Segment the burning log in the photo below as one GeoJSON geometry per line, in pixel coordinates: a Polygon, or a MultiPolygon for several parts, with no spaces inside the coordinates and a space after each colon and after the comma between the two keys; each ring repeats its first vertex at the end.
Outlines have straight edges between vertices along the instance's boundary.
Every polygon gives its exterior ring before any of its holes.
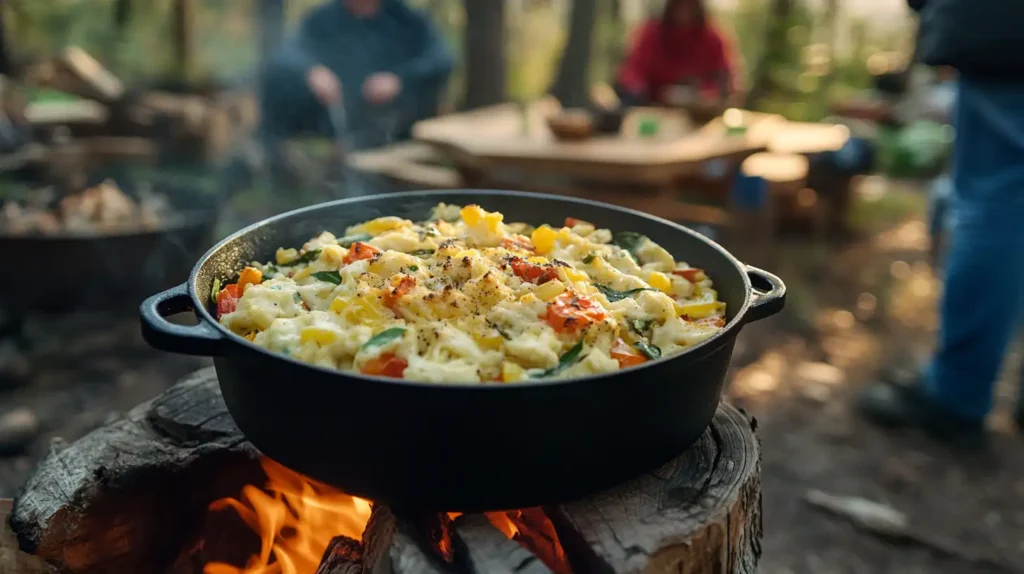
{"type": "Polygon", "coordinates": [[[134,409],[123,418],[94,431],[71,445],[55,442],[13,506],[9,522],[23,551],[39,556],[62,571],[80,573],[153,572],[155,565],[169,565],[201,525],[211,499],[237,494],[239,485],[262,481],[255,449],[243,439],[227,412],[214,379],[209,372],[202,371],[186,379],[161,396],[134,409]]]}
{"type": "MultiPolygon", "coordinates": [[[[41,463],[16,503],[9,521],[22,552],[33,553],[66,573],[243,574],[443,574],[476,572],[550,574],[668,571],[690,574],[744,574],[754,572],[761,550],[760,454],[752,423],[740,412],[723,404],[707,433],[693,447],[659,469],[586,500],[547,507],[478,514],[404,515],[319,484],[256,454],[231,421],[219,393],[212,368],[189,377],[153,401],[71,445],[55,449],[41,463]]],[[[3,539],[0,535],[0,571],[4,571],[3,539]]]]}

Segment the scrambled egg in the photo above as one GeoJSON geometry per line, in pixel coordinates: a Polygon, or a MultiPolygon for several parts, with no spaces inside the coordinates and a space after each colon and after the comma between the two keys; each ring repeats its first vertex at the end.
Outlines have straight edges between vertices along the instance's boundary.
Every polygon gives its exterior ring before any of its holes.
{"type": "Polygon", "coordinates": [[[677,262],[662,246],[635,232],[614,233],[568,217],[561,229],[505,222],[502,214],[473,205],[461,207],[440,204],[428,222],[418,223],[394,217],[381,217],[346,229],[343,238],[326,231],[297,249],[278,249],[275,262],[246,267],[233,284],[213,287],[218,319],[227,328],[264,348],[331,369],[428,382],[511,382],[539,378],[569,378],[613,371],[676,353],[715,334],[725,326],[725,307],[702,270],[677,262]]]}

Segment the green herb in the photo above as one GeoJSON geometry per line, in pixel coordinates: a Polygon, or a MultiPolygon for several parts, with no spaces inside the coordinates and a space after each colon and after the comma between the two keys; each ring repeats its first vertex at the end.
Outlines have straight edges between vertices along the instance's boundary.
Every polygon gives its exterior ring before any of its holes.
{"type": "Polygon", "coordinates": [[[273,264],[269,263],[264,266],[264,270],[263,272],[265,276],[277,275],[278,271],[277,267],[273,264]]]}
{"type": "Polygon", "coordinates": [[[357,242],[362,242],[369,241],[373,237],[368,234],[356,234],[358,235],[346,236],[341,238],[337,240],[339,245],[346,248],[357,242]]]}
{"type": "Polygon", "coordinates": [[[214,304],[218,303],[217,302],[217,296],[221,288],[221,284],[219,278],[215,278],[212,285],[211,295],[211,299],[214,304]]]}
{"type": "Polygon", "coordinates": [[[439,231],[434,227],[432,226],[427,228],[424,232],[425,237],[426,236],[433,237],[438,237],[441,235],[439,231]]]}
{"type": "Polygon", "coordinates": [[[648,319],[635,319],[631,321],[630,320],[629,325],[633,331],[641,335],[645,333],[650,327],[654,320],[648,319]]]}
{"type": "Polygon", "coordinates": [[[336,285],[340,285],[342,281],[340,275],[338,271],[323,271],[321,272],[316,272],[311,274],[311,276],[318,280],[330,283],[336,285]]]}
{"type": "Polygon", "coordinates": [[[380,332],[369,339],[360,349],[363,350],[372,347],[385,345],[402,337],[406,331],[406,329],[402,327],[393,327],[380,332]]]}
{"type": "Polygon", "coordinates": [[[584,357],[581,356],[584,342],[580,341],[560,357],[557,365],[549,369],[541,371],[538,370],[531,373],[531,377],[538,378],[549,377],[567,369],[581,361],[584,357]]]}
{"type": "Polygon", "coordinates": [[[502,328],[498,325],[492,322],[488,321],[487,324],[497,332],[503,339],[507,340],[511,340],[511,336],[502,328]]]}
{"type": "Polygon", "coordinates": [[[588,264],[592,263],[595,259],[596,258],[595,254],[591,253],[590,253],[582,259],[583,264],[588,264]]]}
{"type": "Polygon", "coordinates": [[[411,272],[417,272],[419,269],[419,267],[415,265],[411,265],[413,266],[409,266],[408,269],[411,272]]]}
{"type": "Polygon", "coordinates": [[[656,291],[656,289],[650,288],[638,288],[625,291],[618,291],[602,285],[595,284],[595,287],[607,298],[609,302],[614,302],[629,298],[638,293],[645,291],[656,291]]]}
{"type": "Polygon", "coordinates": [[[638,250],[649,240],[645,235],[635,232],[630,232],[620,232],[613,234],[612,243],[624,249],[635,260],[639,262],[638,250]]]}
{"type": "Polygon", "coordinates": [[[636,347],[646,356],[650,359],[653,360],[660,358],[662,354],[661,350],[657,346],[650,344],[645,341],[640,341],[636,343],[636,347]]]}
{"type": "Polygon", "coordinates": [[[410,253],[411,255],[423,258],[433,255],[436,251],[427,249],[425,250],[417,250],[410,253]]]}
{"type": "Polygon", "coordinates": [[[321,249],[315,249],[306,252],[300,255],[295,259],[285,263],[277,264],[281,267],[288,267],[311,262],[316,260],[321,253],[321,249]]]}
{"type": "Polygon", "coordinates": [[[301,296],[298,292],[294,293],[293,294],[293,299],[295,303],[300,304],[304,301],[303,300],[301,296]]]}

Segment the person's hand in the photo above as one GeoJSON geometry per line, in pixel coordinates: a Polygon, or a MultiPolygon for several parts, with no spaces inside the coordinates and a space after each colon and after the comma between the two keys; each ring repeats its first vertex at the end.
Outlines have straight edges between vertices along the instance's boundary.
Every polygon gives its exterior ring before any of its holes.
{"type": "Polygon", "coordinates": [[[402,87],[400,78],[395,74],[388,72],[378,72],[368,77],[364,83],[362,89],[363,97],[369,102],[375,105],[383,105],[391,102],[400,94],[402,87]]]}
{"type": "Polygon", "coordinates": [[[307,83],[310,89],[315,96],[323,105],[328,106],[337,103],[342,98],[341,86],[340,82],[336,75],[328,69],[320,64],[310,69],[307,75],[307,83]]]}

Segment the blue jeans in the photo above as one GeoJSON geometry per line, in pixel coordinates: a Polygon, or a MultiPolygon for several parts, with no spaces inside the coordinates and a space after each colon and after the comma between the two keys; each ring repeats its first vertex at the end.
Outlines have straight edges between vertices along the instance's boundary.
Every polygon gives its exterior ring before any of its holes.
{"type": "Polygon", "coordinates": [[[1017,330],[1024,303],[1024,83],[987,84],[964,79],[961,83],[954,121],[957,132],[953,155],[954,194],[956,209],[945,275],[945,287],[940,309],[941,325],[937,351],[927,371],[926,389],[934,400],[947,410],[966,419],[981,420],[992,407],[994,386],[1008,348],[1017,330]]]}

